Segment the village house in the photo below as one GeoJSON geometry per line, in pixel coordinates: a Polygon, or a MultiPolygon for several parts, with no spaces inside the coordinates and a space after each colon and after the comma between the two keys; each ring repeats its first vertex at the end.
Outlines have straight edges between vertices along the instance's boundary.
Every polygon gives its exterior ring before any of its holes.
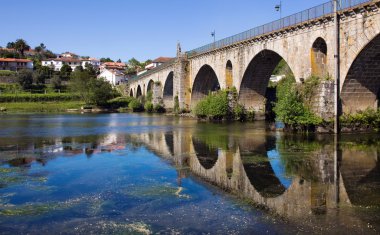
{"type": "Polygon", "coordinates": [[[126,82],[126,78],[125,74],[121,71],[116,69],[104,69],[98,76],[98,78],[103,78],[111,84],[114,85],[118,85],[126,82]]]}
{"type": "Polygon", "coordinates": [[[120,62],[105,62],[100,65],[100,72],[103,72],[105,70],[119,70],[124,71],[127,67],[128,66],[124,63],[120,62]]]}
{"type": "Polygon", "coordinates": [[[155,68],[171,60],[173,58],[167,57],[160,57],[156,59],[152,61],[153,62],[145,66],[146,71],[147,70],[150,70],[155,68]]]}
{"type": "Polygon", "coordinates": [[[81,66],[85,69],[87,64],[92,64],[95,69],[99,69],[100,61],[94,58],[85,59],[81,59],[69,57],[62,57],[60,58],[55,58],[43,60],[41,61],[42,65],[42,66],[46,66],[50,67],[56,71],[60,71],[63,65],[65,64],[69,65],[72,69],[74,71],[76,67],[81,66]]]}
{"type": "Polygon", "coordinates": [[[5,58],[0,58],[0,70],[6,70],[17,71],[21,69],[33,69],[33,61],[27,59],[23,59],[5,58]]]}

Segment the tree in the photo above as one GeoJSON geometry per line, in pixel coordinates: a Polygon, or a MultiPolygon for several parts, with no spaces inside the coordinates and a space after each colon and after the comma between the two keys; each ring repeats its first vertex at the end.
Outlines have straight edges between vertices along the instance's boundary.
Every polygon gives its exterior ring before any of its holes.
{"type": "Polygon", "coordinates": [[[15,47],[15,43],[13,42],[8,42],[6,48],[9,49],[14,49],[15,47]]]}
{"type": "Polygon", "coordinates": [[[121,63],[121,59],[119,59],[118,58],[117,63],[121,63]]]}
{"type": "Polygon", "coordinates": [[[95,104],[99,106],[103,106],[107,104],[107,101],[113,98],[115,98],[116,94],[116,91],[115,91],[110,83],[101,78],[99,79],[91,79],[89,83],[89,87],[91,91],[90,93],[89,100],[91,104],[95,104]]]}
{"type": "Polygon", "coordinates": [[[27,69],[23,69],[18,72],[17,79],[18,83],[24,88],[22,89],[29,89],[31,86],[33,82],[33,72],[27,69]]]}
{"type": "Polygon", "coordinates": [[[85,68],[91,76],[96,77],[97,73],[96,69],[94,67],[91,63],[86,63],[85,68]]]}
{"type": "Polygon", "coordinates": [[[95,78],[90,76],[90,74],[86,71],[81,70],[77,69],[78,67],[71,73],[70,83],[69,87],[71,91],[80,94],[82,100],[88,104],[90,103],[90,94],[91,90],[89,87],[90,80],[95,78]]]}
{"type": "Polygon", "coordinates": [[[55,75],[54,75],[51,80],[51,84],[54,88],[55,89],[60,89],[61,87],[62,81],[60,77],[61,76],[55,75]]]}
{"type": "Polygon", "coordinates": [[[115,62],[113,60],[108,57],[106,58],[102,58],[101,57],[100,62],[104,63],[105,62],[115,62]]]}
{"type": "Polygon", "coordinates": [[[14,44],[14,49],[18,51],[22,55],[24,55],[24,51],[30,49],[30,47],[25,40],[21,39],[17,39],[14,44]]]}
{"type": "Polygon", "coordinates": [[[60,78],[63,80],[67,80],[69,79],[72,72],[72,70],[71,66],[67,65],[69,64],[65,64],[61,67],[60,72],[60,78]]]}
{"type": "Polygon", "coordinates": [[[48,77],[48,73],[47,75],[43,69],[39,69],[33,72],[33,82],[38,85],[45,84],[46,77],[47,79],[48,77]]]}
{"type": "Polygon", "coordinates": [[[78,71],[83,72],[84,70],[84,69],[81,65],[76,67],[75,67],[74,71],[78,71]]]}
{"type": "Polygon", "coordinates": [[[45,47],[44,43],[40,43],[40,45],[35,47],[35,49],[34,50],[39,53],[43,52],[46,48],[46,45],[45,47]]]}

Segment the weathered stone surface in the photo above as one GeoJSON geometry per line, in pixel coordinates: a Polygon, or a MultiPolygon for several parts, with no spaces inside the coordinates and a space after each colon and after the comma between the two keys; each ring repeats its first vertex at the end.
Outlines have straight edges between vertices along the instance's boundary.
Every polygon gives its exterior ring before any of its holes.
{"type": "MultiPolygon", "coordinates": [[[[188,58],[183,53],[178,53],[177,61],[161,68],[154,73],[142,77],[138,80],[132,81],[130,85],[132,93],[136,96],[137,88],[141,87],[142,95],[146,94],[146,90],[149,80],[160,81],[163,88],[173,72],[173,97],[178,95],[181,109],[190,107],[193,100],[198,98],[199,93],[192,92],[196,86],[201,87],[208,82],[208,77],[204,75],[201,79],[196,79],[205,65],[209,66],[214,72],[221,89],[235,87],[239,94],[240,102],[249,109],[265,113],[265,95],[270,75],[280,59],[284,59],[288,64],[298,82],[309,77],[313,74],[317,75],[334,77],[334,48],[335,38],[333,21],[331,17],[321,21],[312,23],[308,22],[294,28],[253,40],[242,42],[235,45],[200,54],[193,55],[188,58]],[[194,84],[198,81],[202,84],[194,84]]],[[[375,108],[379,106],[380,74],[380,14],[368,8],[362,8],[354,14],[342,16],[340,23],[340,84],[343,107],[344,112],[354,112],[369,107],[375,108]]],[[[318,88],[321,93],[317,101],[316,107],[321,116],[329,118],[331,114],[330,106],[333,95],[328,84],[323,88],[318,88]]],[[[167,97],[163,100],[171,100],[167,97]]],[[[165,103],[172,105],[170,101],[165,103]]]]}

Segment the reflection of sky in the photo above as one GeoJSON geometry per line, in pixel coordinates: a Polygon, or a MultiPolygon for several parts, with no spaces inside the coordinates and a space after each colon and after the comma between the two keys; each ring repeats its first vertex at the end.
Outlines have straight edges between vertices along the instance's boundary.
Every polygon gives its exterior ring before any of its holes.
{"type": "Polygon", "coordinates": [[[271,166],[275,174],[282,184],[287,188],[291,185],[292,181],[292,179],[291,178],[286,176],[286,174],[284,166],[281,162],[280,156],[279,152],[275,149],[274,149],[267,152],[271,166]]]}

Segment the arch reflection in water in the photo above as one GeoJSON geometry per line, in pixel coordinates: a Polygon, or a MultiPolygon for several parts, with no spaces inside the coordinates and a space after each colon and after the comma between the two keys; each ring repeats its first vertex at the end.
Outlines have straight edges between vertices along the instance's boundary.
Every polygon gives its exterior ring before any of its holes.
{"type": "Polygon", "coordinates": [[[214,166],[218,159],[218,148],[216,148],[210,145],[208,145],[204,142],[198,139],[193,137],[192,140],[195,152],[198,159],[201,165],[206,169],[210,169],[214,166]]]}

